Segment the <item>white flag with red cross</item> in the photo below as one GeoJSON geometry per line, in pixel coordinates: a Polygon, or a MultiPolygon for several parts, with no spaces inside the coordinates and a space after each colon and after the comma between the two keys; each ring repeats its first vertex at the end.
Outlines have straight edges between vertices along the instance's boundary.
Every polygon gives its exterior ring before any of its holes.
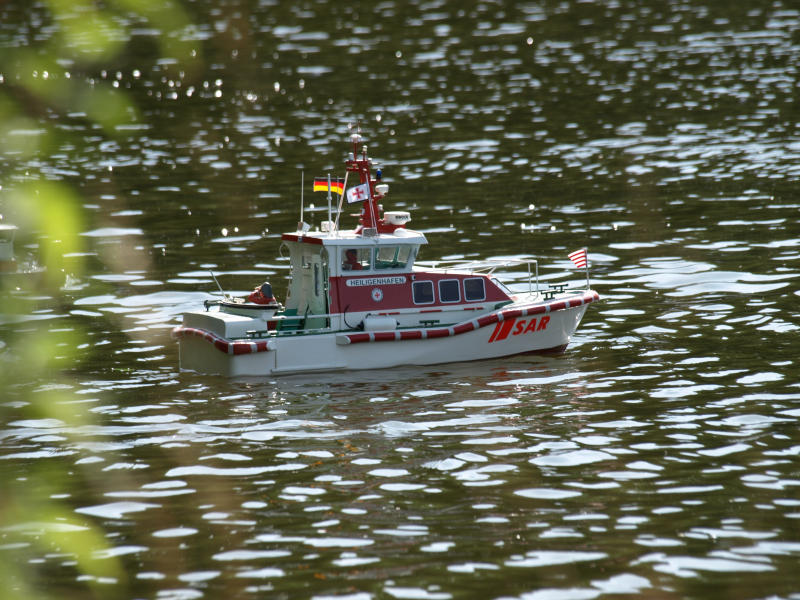
{"type": "Polygon", "coordinates": [[[347,199],[348,203],[362,202],[368,200],[370,197],[370,188],[369,183],[366,183],[353,187],[347,190],[347,199]]]}

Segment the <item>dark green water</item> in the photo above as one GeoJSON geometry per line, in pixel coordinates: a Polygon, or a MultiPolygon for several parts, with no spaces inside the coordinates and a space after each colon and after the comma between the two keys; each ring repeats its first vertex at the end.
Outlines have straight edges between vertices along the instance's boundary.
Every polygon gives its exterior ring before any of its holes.
{"type": "MultiPolygon", "coordinates": [[[[497,3],[395,2],[376,3],[187,2],[196,27],[183,33],[203,59],[200,71],[182,74],[169,60],[156,61],[150,32],[138,29],[129,52],[103,72],[73,76],[84,85],[116,85],[134,98],[142,119],[110,138],[77,115],[46,111],[37,117],[63,134],[54,149],[25,159],[49,178],[73,184],[84,197],[86,254],[65,256],[66,301],[16,291],[24,316],[1,324],[4,368],[16,368],[14,341],[32,330],[54,348],[76,327],[88,336],[59,366],[63,378],[14,384],[1,407],[0,441],[1,478],[69,506],[73,527],[96,525],[107,548],[94,550],[95,562],[118,561],[122,575],[81,575],[69,551],[41,551],[35,540],[58,522],[26,522],[0,531],[0,560],[30,567],[40,588],[56,595],[81,594],[88,584],[102,598],[431,598],[589,599],[594,598],[800,598],[800,463],[798,354],[800,249],[798,72],[800,68],[800,12],[792,2],[634,1],[497,3]],[[422,259],[535,256],[547,280],[581,283],[565,255],[584,245],[590,251],[592,287],[600,292],[565,355],[356,374],[239,381],[181,373],[170,329],[214,291],[210,268],[227,290],[245,292],[268,277],[281,297],[287,264],[277,256],[280,234],[298,221],[300,177],[341,174],[349,125],[357,121],[391,188],[386,207],[412,211],[412,226],[429,236],[422,259]],[[80,406],[96,419],[83,424],[31,414],[27,407],[56,388],[65,414],[80,406]],[[45,484],[31,476],[39,468],[57,468],[60,478],[45,484]],[[74,274],[76,260],[88,260],[89,272],[74,274]]],[[[1,6],[0,52],[55,36],[34,7],[1,6]]],[[[3,193],[20,186],[19,157],[0,148],[3,193]]],[[[328,218],[324,195],[310,192],[304,194],[314,224],[328,218]]],[[[12,70],[4,73],[0,89],[14,85],[12,70]]]]}

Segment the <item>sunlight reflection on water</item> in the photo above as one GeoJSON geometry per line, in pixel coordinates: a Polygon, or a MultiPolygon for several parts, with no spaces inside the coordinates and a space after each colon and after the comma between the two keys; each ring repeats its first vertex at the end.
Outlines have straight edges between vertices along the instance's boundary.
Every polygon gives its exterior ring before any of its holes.
{"type": "MultiPolygon", "coordinates": [[[[582,598],[651,593],[683,596],[794,597],[798,540],[797,419],[798,239],[794,181],[800,173],[795,101],[800,14],[784,2],[751,4],[722,15],[700,6],[566,3],[512,7],[400,4],[389,1],[378,14],[261,3],[234,11],[219,7],[186,37],[208,43],[209,65],[197,82],[136,56],[116,80],[138,98],[149,124],[124,125],[121,138],[108,142],[71,117],[58,124],[84,140],[73,152],[56,152],[42,171],[81,184],[93,219],[84,232],[96,270],[70,282],[71,306],[45,306],[2,321],[20,332],[34,319],[68,332],[78,320],[91,328],[67,401],[85,404],[100,421],[73,429],[58,419],[9,419],[0,431],[0,465],[23,475],[29,464],[60,458],[70,463],[75,523],[21,523],[15,531],[80,530],[86,518],[101,523],[113,547],[96,558],[121,557],[142,596],[173,598],[256,596],[289,589],[314,598],[452,598],[469,591],[477,597],[582,598]],[[412,211],[412,226],[430,237],[423,259],[537,256],[543,280],[581,284],[565,255],[576,247],[589,246],[592,284],[604,299],[591,307],[566,354],[414,369],[231,381],[177,372],[177,351],[168,334],[183,312],[217,296],[211,270],[226,291],[243,294],[268,278],[283,295],[288,264],[278,256],[279,234],[297,224],[299,178],[338,169],[345,152],[346,121],[357,119],[393,190],[388,205],[412,211]],[[357,57],[370,74],[342,70],[357,57]],[[105,492],[96,494],[84,481],[106,481],[105,492]]],[[[71,579],[60,555],[39,556],[55,586],[71,579]]],[[[30,40],[10,22],[0,26],[5,46],[25,46],[30,40]]],[[[306,214],[316,224],[327,214],[323,199],[306,195],[306,214]]],[[[18,408],[14,389],[5,405],[18,408]]],[[[48,384],[31,382],[34,395],[48,384]]]]}

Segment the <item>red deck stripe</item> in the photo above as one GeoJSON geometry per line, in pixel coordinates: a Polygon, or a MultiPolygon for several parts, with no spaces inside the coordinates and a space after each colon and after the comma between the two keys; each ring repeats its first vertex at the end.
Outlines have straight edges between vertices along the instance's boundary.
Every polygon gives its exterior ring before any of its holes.
{"type": "Polygon", "coordinates": [[[419,330],[408,330],[406,331],[400,331],[401,339],[423,339],[423,332],[419,330]]]}
{"type": "Polygon", "coordinates": [[[431,338],[450,337],[450,331],[445,328],[441,328],[437,329],[431,329],[427,330],[427,338],[431,338]]]}
{"type": "MultiPolygon", "coordinates": [[[[580,297],[522,309],[514,309],[490,314],[446,328],[424,329],[349,334],[345,335],[351,344],[372,341],[417,340],[450,337],[482,328],[503,321],[500,334],[502,337],[502,330],[513,325],[512,320],[518,317],[557,311],[580,306],[599,300],[601,296],[593,291],[580,297]]],[[[171,333],[173,338],[178,339],[187,336],[195,336],[207,341],[220,351],[227,354],[238,355],[269,351],[268,342],[264,340],[256,341],[230,341],[206,330],[180,326],[174,328],[171,333]]],[[[443,312],[440,310],[434,309],[420,312],[443,312]]]]}
{"type": "Polygon", "coordinates": [[[356,334],[348,335],[349,339],[350,339],[351,343],[359,343],[363,342],[370,341],[370,335],[367,333],[356,334]]]}
{"type": "Polygon", "coordinates": [[[481,316],[477,320],[479,327],[487,326],[498,322],[499,318],[498,318],[497,314],[492,313],[492,314],[481,316]]]}
{"type": "Polygon", "coordinates": [[[373,334],[374,338],[374,341],[392,341],[396,340],[394,331],[387,332],[376,332],[373,334]]]}
{"type": "Polygon", "coordinates": [[[476,328],[473,322],[468,322],[453,327],[454,333],[456,335],[463,333],[469,332],[476,328]]]}
{"type": "Polygon", "coordinates": [[[267,341],[251,342],[231,341],[205,330],[188,327],[177,327],[172,330],[171,334],[173,338],[178,339],[188,336],[192,336],[200,338],[212,344],[218,350],[223,353],[237,355],[264,352],[269,350],[267,341]]]}
{"type": "MultiPolygon", "coordinates": [[[[498,335],[498,339],[502,339],[508,335],[503,335],[505,329],[510,330],[513,326],[513,320],[519,317],[548,313],[589,304],[600,299],[599,293],[593,291],[580,297],[522,309],[513,309],[490,314],[446,328],[430,328],[399,331],[399,336],[394,332],[377,332],[373,335],[367,334],[346,334],[351,344],[370,341],[411,340],[428,339],[450,337],[485,327],[499,322],[503,322],[502,326],[492,335],[498,335]]],[[[438,310],[428,310],[423,312],[442,312],[438,310]]]]}

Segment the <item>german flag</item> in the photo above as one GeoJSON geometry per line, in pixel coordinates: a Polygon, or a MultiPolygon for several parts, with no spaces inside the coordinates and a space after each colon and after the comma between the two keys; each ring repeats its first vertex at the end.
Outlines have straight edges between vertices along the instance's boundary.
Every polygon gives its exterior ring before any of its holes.
{"type": "MultiPolygon", "coordinates": [[[[314,178],[313,188],[313,192],[322,191],[328,192],[328,178],[314,178]]],[[[340,178],[331,178],[330,183],[330,190],[341,195],[344,191],[344,181],[340,178]]]]}

